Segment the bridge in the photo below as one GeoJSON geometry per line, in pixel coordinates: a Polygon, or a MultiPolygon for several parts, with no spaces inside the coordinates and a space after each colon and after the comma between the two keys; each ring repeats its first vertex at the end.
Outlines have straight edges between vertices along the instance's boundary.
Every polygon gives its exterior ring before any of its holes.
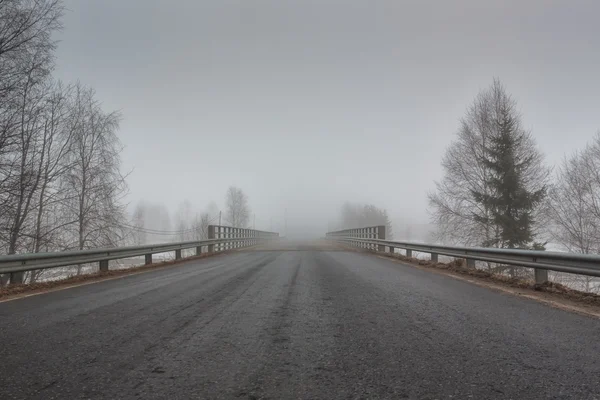
{"type": "Polygon", "coordinates": [[[414,265],[389,254],[411,256],[413,252],[427,253],[434,263],[442,256],[465,259],[470,267],[477,259],[536,269],[535,278],[540,284],[547,280],[549,270],[600,276],[600,260],[594,256],[528,251],[451,247],[386,240],[383,226],[327,233],[322,240],[299,242],[281,239],[275,233],[211,226],[209,240],[74,252],[0,257],[0,273],[12,273],[17,280],[24,271],[93,262],[103,271],[110,269],[112,260],[140,256],[144,264],[152,265],[159,253],[172,252],[176,262],[155,268],[144,268],[123,276],[101,276],[98,280],[0,298],[0,399],[405,399],[600,399],[600,321],[596,318],[555,307],[531,298],[501,291],[414,265]]]}

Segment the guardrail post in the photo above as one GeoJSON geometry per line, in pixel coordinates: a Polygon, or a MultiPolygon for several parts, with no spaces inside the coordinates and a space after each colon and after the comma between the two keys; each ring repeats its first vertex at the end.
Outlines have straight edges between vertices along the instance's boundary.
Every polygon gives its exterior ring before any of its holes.
{"type": "MultiPolygon", "coordinates": [[[[220,226],[218,228],[217,238],[220,239],[224,239],[226,238],[225,231],[226,233],[226,229],[220,226]]],[[[226,243],[219,243],[217,246],[217,251],[219,251],[220,252],[225,250],[226,243]]]]}
{"type": "Polygon", "coordinates": [[[177,249],[176,251],[175,249],[175,259],[177,260],[182,258],[182,251],[181,249],[177,249]]]}
{"type": "MultiPolygon", "coordinates": [[[[208,239],[210,240],[214,240],[215,238],[215,226],[213,225],[209,225],[208,228],[208,239]]],[[[214,244],[210,244],[209,246],[208,244],[208,252],[210,253],[214,252],[214,244]]]]}
{"type": "MultiPolygon", "coordinates": [[[[376,228],[377,239],[383,240],[387,239],[386,238],[385,226],[382,225],[377,227],[376,228]]],[[[385,252],[385,246],[383,245],[378,245],[378,251],[381,252],[385,252]]]]}
{"type": "Polygon", "coordinates": [[[100,272],[107,272],[109,269],[109,260],[101,260],[99,263],[99,268],[100,272]]]}
{"type": "Polygon", "coordinates": [[[395,251],[394,247],[391,247],[390,245],[389,249],[389,253],[392,253],[392,255],[395,251]]]}
{"type": "Polygon", "coordinates": [[[435,263],[438,263],[438,254],[436,253],[431,253],[431,261],[435,263]]]}
{"type": "MultiPolygon", "coordinates": [[[[226,238],[225,233],[225,229],[219,226],[217,229],[218,229],[217,234],[217,238],[220,239],[224,239],[226,238]]],[[[219,243],[217,246],[217,251],[219,252],[224,251],[224,246],[226,246],[226,243],[219,243]]]]}
{"type": "Polygon", "coordinates": [[[10,284],[22,284],[24,279],[24,273],[22,272],[13,272],[11,273],[10,274],[10,284]]]}
{"type": "Polygon", "coordinates": [[[149,265],[152,264],[153,260],[152,261],[153,255],[151,254],[146,254],[145,257],[145,265],[149,265]]]}
{"type": "MultiPolygon", "coordinates": [[[[216,229],[217,229],[216,234],[216,238],[219,239],[223,239],[224,237],[222,232],[222,228],[221,226],[217,226],[216,229]]],[[[222,243],[218,243],[216,246],[216,251],[218,252],[222,251],[223,248],[221,247],[225,244],[222,243]]]]}
{"type": "Polygon", "coordinates": [[[412,250],[410,249],[406,249],[406,257],[408,258],[412,258],[412,250]]]}
{"type": "MultiPolygon", "coordinates": [[[[228,239],[230,238],[230,234],[231,228],[227,227],[225,227],[224,230],[224,238],[228,239]]],[[[228,240],[224,243],[223,251],[227,251],[229,249],[230,243],[228,240]]]]}
{"type": "Polygon", "coordinates": [[[476,268],[476,260],[474,259],[467,258],[466,260],[466,264],[467,268],[474,269],[476,268]]]}
{"type": "Polygon", "coordinates": [[[539,268],[534,268],[535,282],[537,284],[542,284],[548,281],[548,270],[539,268]]]}
{"type": "Polygon", "coordinates": [[[196,249],[196,256],[197,256],[201,255],[202,251],[202,246],[197,246],[196,249]]]}

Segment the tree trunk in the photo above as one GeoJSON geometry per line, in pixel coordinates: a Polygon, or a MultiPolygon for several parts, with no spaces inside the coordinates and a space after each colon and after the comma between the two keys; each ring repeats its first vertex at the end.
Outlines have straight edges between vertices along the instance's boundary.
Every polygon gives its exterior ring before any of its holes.
{"type": "MultiPolygon", "coordinates": [[[[12,230],[9,245],[9,249],[8,254],[11,255],[16,253],[16,244],[18,236],[18,230],[14,229],[12,230]]],[[[23,283],[24,272],[11,272],[10,275],[10,284],[19,284],[23,283]]]]}

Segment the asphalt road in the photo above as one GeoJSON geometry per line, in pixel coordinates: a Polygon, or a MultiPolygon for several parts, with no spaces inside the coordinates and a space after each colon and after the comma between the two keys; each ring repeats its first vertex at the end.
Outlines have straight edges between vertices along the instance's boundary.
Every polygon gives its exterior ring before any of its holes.
{"type": "Polygon", "coordinates": [[[460,399],[600,399],[600,320],[556,310],[530,300],[515,297],[374,256],[348,252],[316,251],[304,246],[304,251],[261,251],[219,256],[175,267],[31,297],[0,303],[0,399],[460,399]]]}

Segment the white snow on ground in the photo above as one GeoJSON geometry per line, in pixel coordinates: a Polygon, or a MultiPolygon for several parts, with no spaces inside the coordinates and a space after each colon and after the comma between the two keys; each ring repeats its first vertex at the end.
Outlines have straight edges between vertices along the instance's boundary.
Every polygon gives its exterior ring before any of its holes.
{"type": "MultiPolygon", "coordinates": [[[[39,282],[53,281],[68,278],[77,275],[78,271],[78,266],[69,266],[65,267],[54,268],[45,270],[37,280],[39,282]]],[[[109,263],[109,270],[121,270],[131,268],[138,266],[144,265],[145,261],[145,257],[136,257],[117,260],[111,260],[109,263]]],[[[99,263],[94,263],[92,264],[83,264],[81,267],[80,274],[82,275],[95,273],[99,271],[99,263]]],[[[167,253],[153,254],[153,262],[156,263],[173,260],[175,255],[171,252],[167,253]]],[[[193,254],[188,254],[184,251],[182,255],[185,257],[193,254]]]]}

